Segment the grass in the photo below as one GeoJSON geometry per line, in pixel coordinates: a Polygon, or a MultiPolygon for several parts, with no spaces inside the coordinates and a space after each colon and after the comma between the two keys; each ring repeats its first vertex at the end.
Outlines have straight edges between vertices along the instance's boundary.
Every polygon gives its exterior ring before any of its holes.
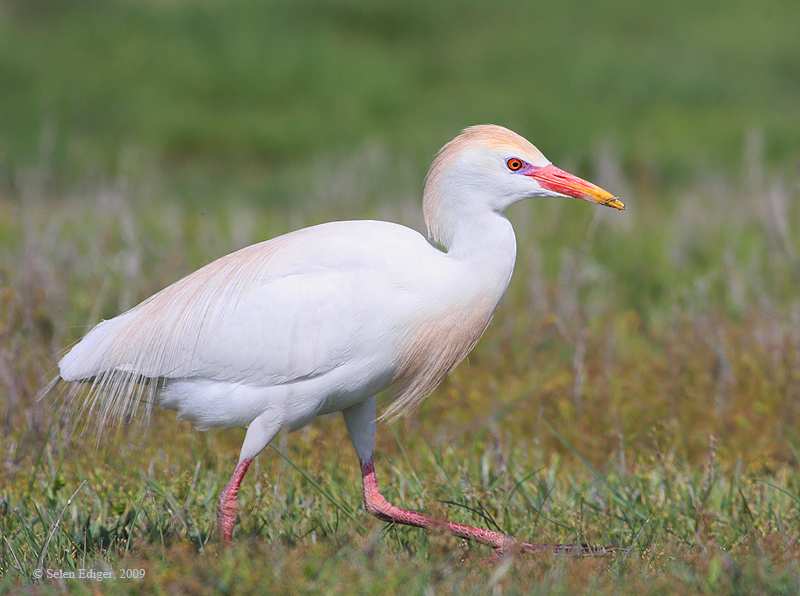
{"type": "Polygon", "coordinates": [[[797,9],[793,2],[772,2],[755,12],[748,2],[644,4],[627,1],[541,3],[303,2],[4,2],[0,7],[0,174],[0,593],[307,594],[797,594],[800,590],[800,245],[797,9]],[[99,320],[114,316],[208,261],[247,244],[328,219],[383,218],[421,229],[420,185],[433,151],[465,125],[485,121],[506,123],[532,139],[553,161],[621,195],[630,209],[621,214],[575,201],[541,200],[509,209],[520,249],[514,279],[493,322],[472,354],[409,419],[379,427],[376,464],[382,488],[391,502],[542,542],[617,545],[628,549],[610,558],[530,557],[487,563],[487,549],[410,528],[388,527],[364,514],[356,459],[338,415],[319,420],[259,455],[244,482],[233,549],[219,547],[214,504],[234,467],[244,430],[198,432],[160,411],[146,429],[135,421],[99,441],[70,439],[52,400],[34,401],[63,350],[99,320]],[[115,571],[115,580],[34,578],[39,569],[115,571]],[[122,579],[123,569],[145,577],[122,579]]]}
{"type": "MultiPolygon", "coordinates": [[[[574,593],[578,591],[628,593],[795,593],[800,582],[796,569],[800,508],[797,433],[800,347],[796,233],[800,215],[791,173],[753,171],[746,182],[708,171],[668,201],[650,196],[620,215],[566,200],[516,206],[510,213],[521,242],[516,274],[501,309],[477,349],[410,419],[379,430],[378,474],[389,500],[539,541],[617,545],[629,549],[609,559],[587,560],[548,556],[486,565],[487,550],[409,528],[388,528],[362,513],[356,461],[338,416],[324,419],[279,442],[259,457],[244,484],[234,550],[220,549],[214,532],[215,501],[234,465],[243,431],[197,433],[168,412],[158,412],[149,429],[129,426],[92,449],[92,440],[71,443],[56,423],[52,404],[32,401],[61,348],[80,336],[88,322],[111,316],[209,259],[250,242],[350,209],[418,225],[411,179],[399,185],[409,196],[393,204],[354,204],[347,195],[371,194],[374,181],[360,171],[364,160],[345,155],[335,167],[352,186],[327,204],[311,193],[308,204],[319,205],[312,220],[294,210],[255,211],[236,203],[200,213],[134,187],[101,188],[57,203],[4,201],[2,345],[4,489],[0,506],[2,590],[14,591],[25,583],[33,593],[90,592],[96,583],[83,579],[34,581],[34,570],[145,569],[146,578],[105,581],[103,591],[251,593],[265,589],[287,593],[418,593],[574,593]],[[765,198],[748,185],[772,189],[765,198]]],[[[595,177],[605,185],[635,188],[608,156],[598,157],[595,177]]]]}

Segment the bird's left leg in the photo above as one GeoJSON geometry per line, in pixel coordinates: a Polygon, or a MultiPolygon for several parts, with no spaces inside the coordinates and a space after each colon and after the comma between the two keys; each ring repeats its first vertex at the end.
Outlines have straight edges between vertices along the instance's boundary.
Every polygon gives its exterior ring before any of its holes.
{"type": "Polygon", "coordinates": [[[514,550],[531,553],[538,553],[605,554],[608,549],[594,549],[584,545],[556,544],[552,545],[524,542],[504,533],[433,518],[420,513],[396,507],[390,503],[381,495],[375,474],[373,458],[375,427],[375,397],[342,411],[347,429],[360,461],[364,492],[365,509],[372,515],[383,521],[419,527],[431,530],[437,529],[449,532],[463,539],[472,540],[492,547],[499,556],[514,550]]]}
{"type": "Polygon", "coordinates": [[[219,529],[224,541],[229,544],[232,542],[232,534],[238,510],[238,502],[237,497],[239,488],[248,468],[253,459],[242,459],[238,464],[230,480],[220,495],[217,507],[217,516],[219,529]]]}
{"type": "Polygon", "coordinates": [[[254,457],[264,449],[278,433],[281,427],[276,421],[274,414],[268,412],[258,417],[249,425],[242,448],[238,465],[220,496],[217,507],[217,516],[219,529],[223,539],[229,545],[232,541],[232,534],[238,510],[238,502],[237,497],[240,485],[254,457]]]}

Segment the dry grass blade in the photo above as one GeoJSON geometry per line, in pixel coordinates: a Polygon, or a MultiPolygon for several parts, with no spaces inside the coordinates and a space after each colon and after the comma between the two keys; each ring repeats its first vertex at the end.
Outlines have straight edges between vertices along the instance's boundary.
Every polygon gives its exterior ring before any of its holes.
{"type": "Polygon", "coordinates": [[[54,524],[40,552],[37,562],[37,568],[41,569],[46,555],[47,549],[53,536],[55,533],[67,509],[71,504],[73,499],[86,483],[84,479],[78,487],[70,497],[61,511],[58,518],[54,524]]]}

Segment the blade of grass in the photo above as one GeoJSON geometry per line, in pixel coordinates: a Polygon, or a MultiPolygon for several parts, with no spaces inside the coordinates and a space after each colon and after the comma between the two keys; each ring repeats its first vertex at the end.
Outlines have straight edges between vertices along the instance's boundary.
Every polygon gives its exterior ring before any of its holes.
{"type": "Polygon", "coordinates": [[[498,532],[506,533],[506,531],[500,527],[494,519],[484,507],[480,504],[480,509],[475,508],[468,505],[449,500],[438,500],[437,502],[453,506],[470,511],[485,521],[489,525],[494,527],[498,532]]]}
{"type": "Polygon", "coordinates": [[[397,445],[404,460],[407,466],[417,485],[417,490],[420,490],[422,483],[416,473],[412,465],[405,449],[402,442],[399,437],[396,430],[392,424],[388,425],[394,437],[397,445]]]}
{"type": "Polygon", "coordinates": [[[615,501],[621,506],[627,509],[632,509],[631,504],[611,485],[603,474],[602,474],[564,437],[546,420],[543,420],[545,424],[568,449],[574,453],[596,478],[604,484],[613,496],[615,501]]]}
{"type": "Polygon", "coordinates": [[[38,472],[41,467],[45,451],[49,443],[53,428],[58,417],[58,413],[60,409],[60,405],[56,410],[53,416],[37,456],[36,462],[27,488],[27,498],[30,498],[38,472]]]}
{"type": "Polygon", "coordinates": [[[66,510],[72,502],[73,499],[86,483],[85,479],[70,497],[62,510],[58,518],[54,524],[48,537],[46,540],[38,558],[37,565],[38,569],[42,568],[45,555],[50,542],[57,529],[66,510]]]}
{"type": "Polygon", "coordinates": [[[24,572],[11,543],[3,533],[1,529],[0,532],[14,559],[14,567],[19,573],[24,575],[24,572]]]}
{"type": "Polygon", "coordinates": [[[358,525],[361,530],[364,530],[364,527],[360,520],[346,507],[328,491],[324,488],[304,470],[298,466],[287,456],[272,445],[270,445],[275,452],[297,471],[349,519],[358,525]]]}
{"type": "MultiPolygon", "coordinates": [[[[758,480],[764,484],[788,496],[794,501],[800,505],[800,497],[799,497],[780,487],[775,485],[768,481],[763,479],[758,480]]],[[[748,508],[747,512],[750,517],[752,517],[752,513],[751,513],[748,508]]]]}
{"type": "Polygon", "coordinates": [[[532,502],[532,497],[523,490],[521,492],[524,498],[528,503],[528,504],[537,514],[540,517],[546,521],[566,530],[572,530],[573,528],[557,520],[551,518],[544,513],[542,509],[547,500],[553,492],[553,487],[550,487],[545,495],[544,500],[538,506],[532,502]]]}

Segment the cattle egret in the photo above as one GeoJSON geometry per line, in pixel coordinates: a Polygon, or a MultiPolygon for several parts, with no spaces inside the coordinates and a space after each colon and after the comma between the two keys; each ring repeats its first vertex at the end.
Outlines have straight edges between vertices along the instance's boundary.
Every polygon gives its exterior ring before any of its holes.
{"type": "MultiPolygon", "coordinates": [[[[424,215],[430,241],[412,229],[383,221],[339,221],[306,228],[245,248],[214,261],[115,318],[99,323],[59,361],[60,378],[90,385],[81,409],[96,417],[98,428],[131,415],[142,398],[149,396],[163,408],[177,410],[179,419],[193,420],[198,429],[247,426],[238,464],[218,503],[218,523],[223,540],[230,543],[238,509],[237,492],[250,464],[282,429],[297,430],[321,415],[340,411],[360,462],[366,511],[383,521],[441,530],[491,546],[500,554],[512,548],[533,552],[568,550],[576,547],[521,542],[506,534],[436,519],[391,505],[379,492],[373,461],[377,395],[386,396],[389,404],[383,415],[391,419],[414,409],[472,349],[488,325],[510,281],[516,254],[515,234],[503,210],[520,200],[538,197],[573,197],[620,209],[627,207],[605,190],[555,167],[526,139],[498,125],[469,127],[440,150],[428,173],[424,189],[424,215]]],[[[76,397],[80,384],[69,392],[76,397]]]]}

